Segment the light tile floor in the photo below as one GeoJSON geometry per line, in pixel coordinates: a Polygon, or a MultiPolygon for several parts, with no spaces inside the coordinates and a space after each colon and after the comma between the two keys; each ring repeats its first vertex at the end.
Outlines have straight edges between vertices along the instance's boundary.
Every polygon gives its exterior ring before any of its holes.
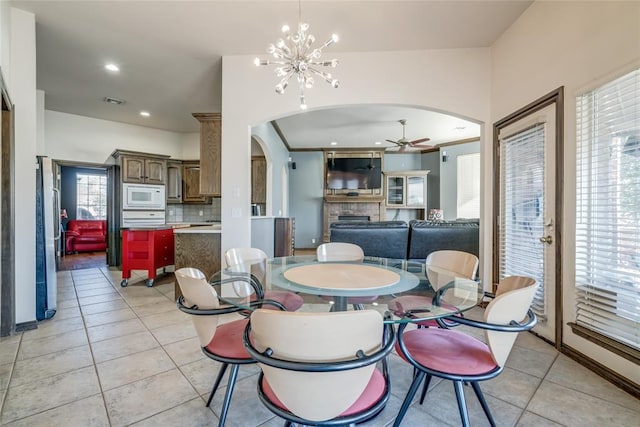
{"type": "MultiPolygon", "coordinates": [[[[185,426],[216,425],[224,390],[219,392],[210,409],[205,408],[205,401],[219,365],[202,355],[189,317],[178,311],[173,301],[174,284],[172,274],[157,280],[153,288],[144,287],[143,276],[135,275],[127,288],[120,288],[120,272],[104,268],[62,272],[58,274],[58,311],[54,318],[40,323],[37,329],[0,340],[0,424],[14,426],[185,426]]],[[[557,353],[552,347],[530,334],[520,334],[504,372],[497,378],[482,384],[498,426],[640,426],[640,402],[570,359],[557,353]]],[[[231,427],[280,426],[284,423],[261,406],[255,391],[258,368],[254,365],[241,367],[227,422],[231,427]]],[[[414,403],[403,422],[403,426],[460,425],[453,388],[450,382],[434,380],[424,405],[414,403]]],[[[393,395],[384,411],[366,426],[386,426],[392,423],[411,380],[411,368],[394,354],[391,361],[393,395]]],[[[467,402],[473,426],[488,424],[472,391],[467,402]]]]}

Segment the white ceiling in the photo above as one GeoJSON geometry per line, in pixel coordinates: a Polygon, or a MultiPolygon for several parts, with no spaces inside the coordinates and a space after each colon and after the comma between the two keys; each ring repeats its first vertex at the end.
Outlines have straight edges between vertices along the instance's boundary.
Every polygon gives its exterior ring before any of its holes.
{"type": "MultiPolygon", "coordinates": [[[[198,132],[198,122],[191,116],[191,112],[221,112],[221,56],[226,55],[262,55],[268,44],[275,41],[283,24],[295,25],[298,17],[298,2],[289,0],[237,1],[118,1],[51,1],[10,1],[14,6],[36,14],[37,67],[37,87],[45,92],[45,109],[180,132],[198,132]],[[108,73],[103,66],[108,62],[118,63],[121,71],[116,74],[108,73]],[[107,96],[125,100],[124,105],[116,106],[101,101],[107,96]],[[145,118],[139,115],[140,110],[148,110],[152,117],[145,118]]],[[[528,0],[494,1],[330,1],[306,0],[301,2],[303,20],[310,23],[312,33],[321,38],[335,32],[340,35],[340,42],[330,47],[332,53],[353,52],[481,47],[488,47],[511,25],[532,2],[528,0]]],[[[326,110],[300,117],[297,125],[292,117],[278,121],[291,148],[322,147],[328,140],[337,140],[342,145],[358,142],[358,146],[371,146],[374,140],[401,138],[401,126],[394,121],[408,118],[407,137],[411,139],[426,136],[435,141],[449,141],[461,137],[460,133],[447,135],[445,129],[453,129],[457,119],[416,111],[388,109],[351,110],[347,115],[326,110]],[[356,120],[378,132],[365,132],[355,125],[356,120]],[[314,128],[313,137],[301,137],[301,130],[314,128]],[[319,125],[315,120],[327,120],[319,125]]]]}

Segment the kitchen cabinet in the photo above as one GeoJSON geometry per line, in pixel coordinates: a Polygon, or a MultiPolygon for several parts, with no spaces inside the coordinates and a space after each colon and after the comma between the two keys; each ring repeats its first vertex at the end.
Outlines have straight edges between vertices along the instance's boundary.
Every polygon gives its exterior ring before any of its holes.
{"type": "Polygon", "coordinates": [[[193,115],[200,123],[200,160],[199,189],[199,194],[207,196],[221,197],[221,113],[193,113],[193,115]]]}
{"type": "Polygon", "coordinates": [[[129,183],[158,184],[162,185],[166,183],[166,162],[169,156],[150,154],[120,150],[116,150],[111,156],[120,162],[122,182],[129,183]]]}
{"type": "Polygon", "coordinates": [[[167,160],[167,176],[166,193],[167,203],[182,203],[183,186],[182,171],[183,166],[182,161],[176,160],[167,160]]]}
{"type": "MultiPolygon", "coordinates": [[[[175,252],[175,269],[190,267],[200,269],[208,279],[221,269],[221,232],[213,230],[209,227],[194,227],[196,228],[176,229],[174,242],[175,252]]],[[[176,300],[182,294],[177,281],[175,281],[175,296],[176,300]]]]}
{"type": "Polygon", "coordinates": [[[427,193],[427,176],[430,171],[414,170],[412,171],[407,171],[385,172],[385,184],[386,194],[385,203],[387,208],[419,209],[424,211],[426,209],[427,193]]]}
{"type": "Polygon", "coordinates": [[[200,180],[202,169],[199,161],[182,161],[182,203],[209,203],[209,197],[200,193],[200,180]]]}
{"type": "Polygon", "coordinates": [[[253,156],[251,162],[251,180],[252,186],[251,203],[258,204],[266,204],[266,184],[267,178],[266,173],[267,165],[266,158],[261,156],[253,156]]]}

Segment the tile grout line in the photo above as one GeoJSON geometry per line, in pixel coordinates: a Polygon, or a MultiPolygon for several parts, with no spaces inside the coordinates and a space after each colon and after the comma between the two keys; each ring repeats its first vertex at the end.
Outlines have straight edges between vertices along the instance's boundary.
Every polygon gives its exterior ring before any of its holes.
{"type": "Polygon", "coordinates": [[[4,390],[2,401],[0,401],[0,424],[1,422],[2,415],[4,408],[5,402],[9,393],[9,389],[11,384],[11,382],[15,368],[15,364],[16,364],[19,351],[21,346],[24,333],[20,331],[20,336],[12,362],[6,389],[4,390]]]}

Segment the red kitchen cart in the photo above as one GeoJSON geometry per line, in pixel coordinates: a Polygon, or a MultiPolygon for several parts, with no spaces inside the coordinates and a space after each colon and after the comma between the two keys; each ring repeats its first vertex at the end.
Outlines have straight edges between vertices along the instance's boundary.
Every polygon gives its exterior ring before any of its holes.
{"type": "Polygon", "coordinates": [[[148,270],[148,278],[145,284],[149,287],[153,286],[156,275],[156,270],[174,264],[174,237],[172,228],[156,228],[150,229],[138,228],[122,229],[122,277],[121,286],[126,287],[131,276],[131,270],[148,270]]]}

